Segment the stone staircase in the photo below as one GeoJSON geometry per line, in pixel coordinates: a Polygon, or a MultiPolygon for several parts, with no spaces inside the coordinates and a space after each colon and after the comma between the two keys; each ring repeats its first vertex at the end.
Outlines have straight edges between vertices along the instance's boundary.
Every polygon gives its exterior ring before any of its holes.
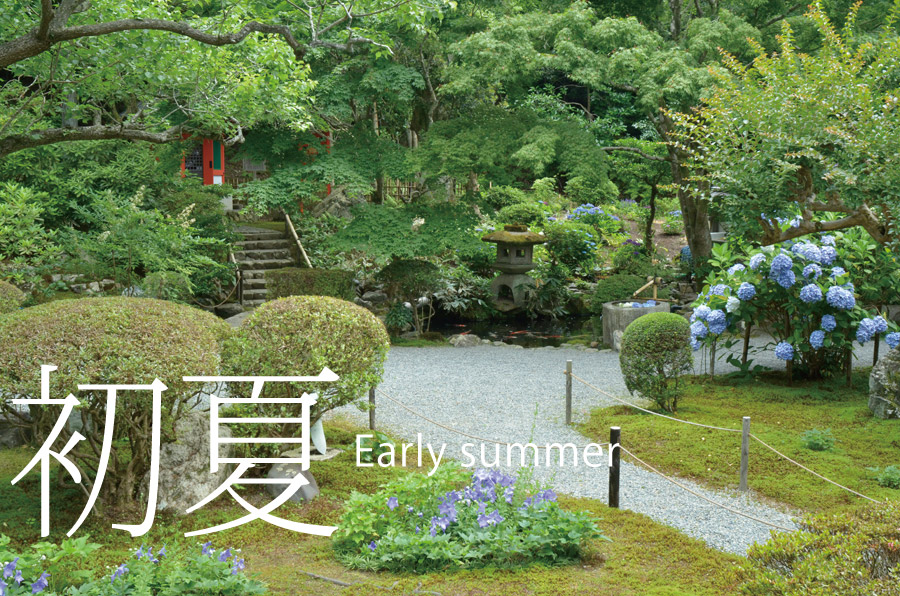
{"type": "Polygon", "coordinates": [[[296,263],[291,254],[291,246],[290,242],[283,233],[265,229],[246,226],[241,226],[236,230],[245,238],[236,244],[237,250],[234,255],[243,277],[243,306],[247,309],[254,308],[265,302],[267,295],[265,275],[266,270],[295,266],[296,263]]]}

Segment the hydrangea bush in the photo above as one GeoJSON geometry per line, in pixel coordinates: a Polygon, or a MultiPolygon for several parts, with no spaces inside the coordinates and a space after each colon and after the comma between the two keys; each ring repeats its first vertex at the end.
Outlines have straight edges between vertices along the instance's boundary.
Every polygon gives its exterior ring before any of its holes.
{"type": "Polygon", "coordinates": [[[749,257],[712,276],[695,303],[691,323],[691,344],[695,350],[715,341],[726,331],[735,331],[739,322],[755,325],[768,323],[774,337],[776,358],[797,364],[792,369],[814,378],[837,372],[856,341],[860,345],[882,335],[892,349],[900,343],[900,334],[880,314],[866,310],[859,300],[851,271],[855,270],[844,251],[841,233],[765,247],[752,252],[749,257]]]}
{"type": "Polygon", "coordinates": [[[589,225],[597,231],[601,238],[604,244],[616,244],[624,239],[623,233],[623,226],[621,220],[618,216],[608,213],[603,209],[590,203],[586,203],[578,206],[572,212],[567,215],[567,219],[589,225]]]}
{"type": "Polygon", "coordinates": [[[333,534],[334,547],[340,559],[350,567],[359,569],[426,572],[438,570],[491,566],[514,567],[539,563],[554,565],[575,562],[581,558],[586,541],[602,537],[595,523],[586,513],[564,511],[558,505],[553,490],[536,488],[522,472],[516,478],[497,470],[480,469],[473,473],[446,466],[430,478],[420,474],[411,474],[388,484],[374,495],[352,494],[338,530],[333,534]]]}

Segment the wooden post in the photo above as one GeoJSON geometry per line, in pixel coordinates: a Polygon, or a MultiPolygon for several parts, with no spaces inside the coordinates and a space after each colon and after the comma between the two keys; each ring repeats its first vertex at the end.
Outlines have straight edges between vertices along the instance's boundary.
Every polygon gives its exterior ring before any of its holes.
{"type": "Polygon", "coordinates": [[[740,484],[739,488],[741,492],[748,492],[748,474],[749,452],[750,430],[750,422],[751,418],[748,416],[743,417],[741,453],[740,474],[740,484]]]}
{"type": "Polygon", "coordinates": [[[620,427],[611,427],[610,432],[610,441],[611,465],[609,469],[609,477],[608,506],[614,508],[619,508],[620,460],[621,453],[619,448],[620,438],[620,427]]]}
{"type": "Polygon", "coordinates": [[[573,364],[572,360],[566,360],[566,393],[565,416],[565,421],[567,425],[572,424],[572,372],[573,364]]]}
{"type": "Polygon", "coordinates": [[[369,389],[369,426],[370,430],[375,431],[375,388],[373,387],[369,389]]]}

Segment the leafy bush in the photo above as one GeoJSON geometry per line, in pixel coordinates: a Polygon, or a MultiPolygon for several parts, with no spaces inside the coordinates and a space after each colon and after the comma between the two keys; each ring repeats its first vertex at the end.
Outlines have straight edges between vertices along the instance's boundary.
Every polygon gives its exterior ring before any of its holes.
{"type": "Polygon", "coordinates": [[[601,208],[590,203],[586,203],[578,206],[566,218],[572,220],[589,225],[596,230],[604,244],[614,244],[622,241],[626,236],[622,233],[623,229],[621,221],[619,217],[608,213],[601,208]]]}
{"type": "Polygon", "coordinates": [[[413,327],[414,325],[414,319],[411,306],[407,306],[403,303],[399,302],[395,302],[386,314],[384,321],[385,327],[392,336],[396,336],[413,327]]]}
{"type": "Polygon", "coordinates": [[[462,266],[450,270],[441,277],[439,289],[433,295],[444,311],[475,319],[484,318],[491,312],[493,297],[490,280],[478,276],[462,266]]]}
{"type": "Polygon", "coordinates": [[[680,375],[693,371],[693,360],[689,345],[690,331],[688,322],[682,317],[673,313],[651,313],[638,318],[628,325],[622,337],[620,356],[620,366],[628,389],[632,394],[636,391],[646,398],[654,400],[661,409],[675,413],[680,392],[678,382],[680,375]]]}
{"type": "Polygon", "coordinates": [[[564,511],[558,505],[553,490],[539,490],[520,475],[517,479],[498,470],[477,470],[473,474],[448,466],[438,470],[431,478],[421,474],[411,474],[390,483],[373,495],[352,494],[338,529],[333,535],[334,547],[340,559],[349,567],[368,570],[413,571],[417,573],[489,566],[506,567],[522,567],[535,564],[557,565],[578,562],[586,541],[602,537],[593,520],[586,513],[564,511]]]}
{"type": "Polygon", "coordinates": [[[752,545],[748,553],[748,562],[737,572],[743,594],[753,595],[805,596],[811,594],[827,594],[831,596],[855,596],[861,594],[896,594],[900,579],[900,525],[896,522],[900,516],[900,503],[890,502],[868,505],[853,512],[837,515],[806,517],[800,531],[789,533],[774,533],[767,543],[752,545]]]}
{"type": "MultiPolygon", "coordinates": [[[[0,400],[0,408],[11,420],[19,420],[9,396],[17,394],[36,399],[40,397],[40,365],[55,364],[60,368],[50,375],[50,396],[60,399],[73,392],[77,394],[77,385],[86,383],[151,384],[157,377],[169,387],[163,394],[163,441],[175,439],[170,434],[174,420],[184,412],[200,387],[182,381],[184,375],[215,375],[219,367],[219,344],[231,331],[228,325],[210,313],[175,303],[147,298],[112,297],[56,301],[11,313],[0,318],[0,387],[6,397],[0,400]]],[[[150,391],[120,393],[117,400],[109,466],[101,495],[105,503],[119,507],[133,505],[138,484],[150,467],[150,391]]],[[[106,394],[94,392],[81,395],[82,408],[78,410],[85,427],[79,431],[95,445],[101,444],[104,435],[106,394]]],[[[61,406],[32,407],[30,426],[38,442],[45,439],[60,415],[61,406]]],[[[96,454],[87,442],[80,442],[69,455],[84,472],[96,470],[96,454]]],[[[60,440],[64,443],[72,433],[65,427],[60,440]]]]}
{"type": "Polygon", "coordinates": [[[44,229],[43,222],[43,212],[40,199],[41,195],[28,188],[9,182],[0,182],[0,272],[17,282],[34,282],[42,272],[61,252],[56,243],[55,233],[44,229]]]}
{"type": "Polygon", "coordinates": [[[565,192],[569,199],[577,203],[582,203],[605,204],[616,200],[619,195],[619,190],[611,180],[597,181],[591,180],[583,176],[576,176],[566,181],[565,192]]]}
{"type": "Polygon", "coordinates": [[[208,542],[198,549],[196,554],[182,558],[177,547],[139,548],[131,558],[100,579],[91,580],[89,571],[72,571],[83,564],[74,558],[84,559],[102,547],[98,544],[88,543],[87,536],[75,540],[66,538],[59,546],[44,542],[33,545],[34,553],[18,553],[8,550],[9,538],[0,534],[0,559],[4,564],[4,575],[0,582],[4,596],[21,596],[40,593],[49,596],[136,596],[140,594],[152,594],[156,596],[174,596],[182,594],[201,596],[240,596],[266,593],[265,584],[246,578],[244,559],[229,549],[217,553],[208,542]]]}
{"type": "Polygon", "coordinates": [[[647,276],[653,273],[653,266],[651,258],[646,251],[646,247],[640,242],[628,239],[618,247],[613,255],[612,263],[614,268],[617,273],[624,273],[647,276]]]}
{"type": "Polygon", "coordinates": [[[882,469],[876,468],[871,468],[870,471],[874,472],[876,481],[881,487],[896,489],[900,489],[900,466],[891,465],[882,469]]]}
{"type": "Polygon", "coordinates": [[[638,275],[624,274],[615,274],[608,277],[598,280],[595,291],[592,298],[591,307],[592,311],[596,314],[602,314],[602,308],[604,303],[632,298],[634,292],[639,289],[647,283],[646,278],[638,275]]]}
{"type": "Polygon", "coordinates": [[[544,218],[544,211],[539,204],[525,202],[504,207],[497,213],[497,221],[510,224],[533,225],[542,222],[544,218]]]}
{"type": "Polygon", "coordinates": [[[25,294],[20,291],[17,287],[5,281],[0,280],[0,315],[17,310],[25,300],[25,294]]]}
{"type": "Polygon", "coordinates": [[[545,247],[552,260],[565,266],[574,272],[580,270],[583,274],[591,274],[596,266],[597,250],[600,240],[594,228],[589,225],[571,221],[550,222],[543,230],[547,240],[545,247]]]}
{"type": "Polygon", "coordinates": [[[417,259],[396,259],[391,262],[376,275],[376,279],[384,284],[384,288],[387,294],[392,300],[408,304],[413,316],[413,325],[419,334],[428,330],[428,324],[434,313],[432,302],[432,296],[434,292],[440,289],[440,269],[433,263],[417,259]]]}
{"type": "Polygon", "coordinates": [[[465,246],[461,247],[456,250],[456,256],[458,260],[472,271],[481,276],[493,276],[492,267],[496,260],[496,252],[497,248],[496,244],[483,242],[480,238],[484,235],[484,231],[481,227],[474,230],[478,233],[477,243],[469,243],[465,246]]]}
{"type": "Polygon", "coordinates": [[[571,297],[568,287],[568,281],[565,270],[561,266],[540,264],[535,273],[537,278],[534,285],[525,285],[523,297],[523,307],[527,315],[531,318],[536,318],[540,316],[545,316],[556,319],[567,314],[567,306],[571,297]]]}
{"type": "Polygon", "coordinates": [[[302,268],[285,268],[273,270],[266,270],[265,274],[268,299],[275,299],[280,297],[306,295],[329,296],[349,301],[353,300],[356,295],[356,290],[353,273],[348,271],[340,270],[310,269],[302,268]]]}
{"type": "Polygon", "coordinates": [[[180,272],[162,271],[150,273],[142,280],[140,286],[144,296],[166,300],[179,301],[185,301],[189,299],[192,294],[192,286],[189,278],[180,272]]]}
{"type": "Polygon", "coordinates": [[[508,186],[493,186],[487,189],[482,189],[481,194],[481,203],[495,211],[499,211],[505,207],[513,205],[527,202],[528,198],[525,192],[517,188],[508,186]]]}
{"type": "Polygon", "coordinates": [[[835,439],[830,429],[820,430],[822,429],[813,429],[802,433],[801,439],[805,447],[813,451],[828,451],[832,449],[835,443],[835,439]]]}
{"type": "Polygon", "coordinates": [[[662,227],[663,234],[668,235],[680,235],[684,233],[684,225],[682,217],[682,213],[679,209],[675,211],[671,211],[666,214],[663,220],[662,227]]]}
{"type": "MultiPolygon", "coordinates": [[[[318,400],[311,410],[311,423],[317,421],[325,412],[352,402],[381,381],[383,365],[389,347],[389,339],[383,324],[369,311],[346,301],[324,296],[294,296],[266,302],[256,309],[224,344],[222,362],[223,373],[234,375],[298,376],[317,375],[327,366],[341,378],[334,383],[268,383],[261,394],[266,397],[297,397],[303,392],[318,393],[318,400]]],[[[244,384],[230,384],[232,391],[239,396],[249,396],[250,388],[244,384]]],[[[266,415],[278,416],[282,408],[274,405],[259,408],[264,411],[279,410],[266,415]]],[[[302,429],[291,428],[284,430],[291,436],[302,429]]]]}

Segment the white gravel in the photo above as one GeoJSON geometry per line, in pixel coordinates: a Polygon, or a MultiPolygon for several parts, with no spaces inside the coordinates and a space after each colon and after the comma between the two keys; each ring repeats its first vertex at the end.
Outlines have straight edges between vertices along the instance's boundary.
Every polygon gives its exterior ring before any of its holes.
{"type": "MultiPolygon", "coordinates": [[[[484,438],[513,443],[573,443],[581,449],[590,442],[607,443],[609,436],[587,438],[564,424],[565,362],[571,358],[575,374],[612,394],[631,400],[620,374],[617,352],[562,348],[525,349],[512,346],[485,345],[468,348],[392,348],[386,363],[384,380],[378,388],[414,410],[445,425],[484,438]]],[[[639,512],[702,540],[714,548],[743,555],[751,544],[768,540],[771,528],[709,504],[640,466],[623,462],[620,483],[620,507],[639,512]]],[[[437,450],[446,443],[445,457],[465,461],[459,448],[465,443],[475,443],[474,453],[478,454],[481,443],[446,430],[417,417],[384,398],[377,397],[376,426],[408,442],[415,442],[418,433],[437,450]]],[[[564,467],[536,466],[536,475],[559,492],[607,501],[608,468],[573,467],[571,461],[564,467]]],[[[693,482],[680,481],[703,495],[747,514],[781,526],[795,527],[789,514],[750,497],[729,491],[706,490],[693,482]]],[[[616,403],[575,381],[573,385],[573,420],[584,420],[592,409],[616,403]]],[[[367,425],[368,415],[351,406],[335,412],[367,425]]],[[[775,367],[782,364],[766,353],[756,357],[757,362],[775,367]]],[[[871,351],[861,350],[863,366],[871,363],[871,351]]],[[[753,451],[751,446],[750,475],[766,473],[753,467],[753,451]]],[[[723,421],[722,426],[739,428],[741,420],[723,421]]],[[[622,429],[622,445],[629,446],[628,427],[622,429]]],[[[740,450],[740,434],[734,433],[734,450],[740,450]]],[[[494,456],[494,444],[486,444],[490,461],[494,456]]],[[[732,369],[720,361],[716,373],[732,369]]],[[[762,345],[767,339],[754,337],[753,344],[762,345]]],[[[695,457],[707,457],[701,447],[695,457]]],[[[660,419],[660,424],[679,425],[660,419]]]]}

